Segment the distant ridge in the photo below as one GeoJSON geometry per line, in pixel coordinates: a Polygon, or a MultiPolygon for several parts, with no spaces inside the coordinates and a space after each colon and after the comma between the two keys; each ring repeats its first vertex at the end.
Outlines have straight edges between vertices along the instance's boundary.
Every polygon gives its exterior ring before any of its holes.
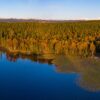
{"type": "Polygon", "coordinates": [[[87,21],[100,21],[100,19],[96,20],[95,19],[93,20],[80,19],[78,20],[51,20],[37,19],[21,19],[11,18],[5,19],[7,18],[0,18],[0,22],[74,22],[87,21]]]}
{"type": "Polygon", "coordinates": [[[17,19],[11,18],[7,19],[3,18],[5,19],[2,18],[1,17],[0,22],[29,22],[38,21],[40,20],[30,19],[17,19]]]}

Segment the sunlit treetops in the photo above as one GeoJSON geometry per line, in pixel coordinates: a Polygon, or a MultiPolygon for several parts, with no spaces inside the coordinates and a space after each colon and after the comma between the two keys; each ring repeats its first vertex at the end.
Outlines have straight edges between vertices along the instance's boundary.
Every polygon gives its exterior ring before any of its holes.
{"type": "Polygon", "coordinates": [[[11,51],[16,51],[36,53],[42,53],[40,54],[46,53],[65,54],[77,55],[85,57],[92,56],[93,56],[98,52],[100,51],[100,21],[83,21],[79,22],[22,22],[10,23],[4,22],[6,23],[0,23],[0,46],[6,48],[11,51]]]}

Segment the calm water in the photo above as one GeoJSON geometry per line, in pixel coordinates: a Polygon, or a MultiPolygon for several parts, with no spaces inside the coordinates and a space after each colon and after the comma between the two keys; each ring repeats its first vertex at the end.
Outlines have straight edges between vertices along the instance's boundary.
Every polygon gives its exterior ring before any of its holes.
{"type": "Polygon", "coordinates": [[[92,91],[85,88],[84,88],[77,83],[79,82],[77,82],[80,77],[80,74],[77,72],[64,72],[58,71],[58,67],[57,67],[53,64],[41,63],[38,61],[34,61],[27,59],[23,59],[20,57],[16,60],[14,61],[8,60],[6,55],[3,53],[0,58],[0,100],[100,100],[100,91],[92,91]]]}

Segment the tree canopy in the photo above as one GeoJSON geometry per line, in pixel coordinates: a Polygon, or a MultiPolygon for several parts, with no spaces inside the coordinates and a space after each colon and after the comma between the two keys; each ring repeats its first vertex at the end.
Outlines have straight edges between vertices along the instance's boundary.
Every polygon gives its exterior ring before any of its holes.
{"type": "Polygon", "coordinates": [[[88,21],[70,22],[43,22],[39,21],[41,22],[0,22],[0,47],[3,47],[9,50],[10,51],[26,52],[40,54],[52,53],[59,54],[65,54],[78,55],[84,57],[90,56],[94,56],[96,54],[94,53],[100,52],[100,21],[88,21]]]}

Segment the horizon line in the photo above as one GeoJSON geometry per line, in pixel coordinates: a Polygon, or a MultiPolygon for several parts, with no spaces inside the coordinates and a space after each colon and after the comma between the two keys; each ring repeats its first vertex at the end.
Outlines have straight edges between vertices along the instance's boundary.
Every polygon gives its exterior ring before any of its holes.
{"type": "Polygon", "coordinates": [[[52,20],[50,21],[56,20],[61,21],[74,20],[100,20],[100,17],[96,18],[81,18],[69,19],[61,19],[51,18],[53,19],[49,18],[27,18],[19,17],[21,18],[13,17],[0,17],[0,19],[16,19],[21,20],[19,19],[24,20],[52,20]]]}

